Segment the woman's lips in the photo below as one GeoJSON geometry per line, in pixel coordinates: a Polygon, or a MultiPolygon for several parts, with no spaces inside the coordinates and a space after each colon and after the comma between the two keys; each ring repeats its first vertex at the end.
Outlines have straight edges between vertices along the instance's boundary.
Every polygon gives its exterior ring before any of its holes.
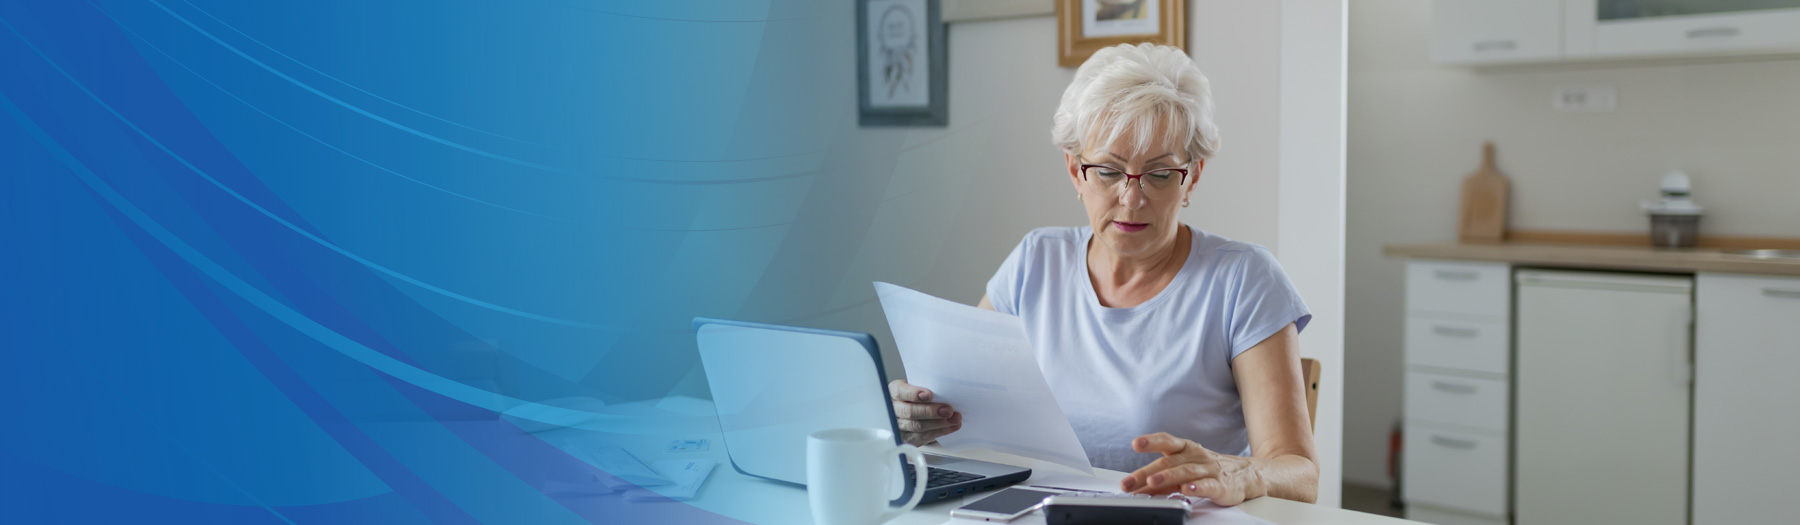
{"type": "Polygon", "coordinates": [[[1124,232],[1135,232],[1140,231],[1148,227],[1148,223],[1127,222],[1119,221],[1113,221],[1112,225],[1117,229],[1124,232]]]}

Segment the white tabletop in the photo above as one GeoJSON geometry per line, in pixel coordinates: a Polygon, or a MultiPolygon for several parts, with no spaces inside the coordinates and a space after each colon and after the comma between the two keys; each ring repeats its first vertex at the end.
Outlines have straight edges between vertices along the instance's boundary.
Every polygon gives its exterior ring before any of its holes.
{"type": "MultiPolygon", "coordinates": [[[[658,404],[658,409],[682,412],[685,417],[663,418],[652,428],[622,429],[614,427],[598,433],[592,429],[563,429],[533,434],[539,439],[576,446],[587,440],[600,440],[623,447],[645,463],[674,458],[711,458],[719,463],[695,498],[682,502],[664,501],[637,505],[685,505],[749,523],[770,524],[809,523],[811,519],[807,494],[803,487],[743,475],[732,468],[711,413],[711,403],[700,400],[680,402],[658,404]],[[710,439],[710,447],[704,452],[667,452],[670,437],[710,439]]],[[[1274,498],[1258,498],[1238,507],[1249,514],[1277,524],[1329,523],[1350,525],[1415,523],[1399,519],[1274,498]]],[[[1088,485],[1074,488],[1114,488],[1125,473],[1096,469],[1092,476],[1055,464],[987,450],[970,450],[951,453],[933,446],[929,451],[1031,468],[1034,476],[1026,484],[1037,482],[1065,486],[1080,483],[1088,485]]],[[[982,493],[923,505],[890,523],[900,525],[937,525],[949,520],[949,511],[987,495],[982,493]]],[[[591,496],[595,506],[608,504],[616,495],[591,496]]],[[[632,407],[606,407],[609,412],[617,409],[632,411],[632,407]]]]}

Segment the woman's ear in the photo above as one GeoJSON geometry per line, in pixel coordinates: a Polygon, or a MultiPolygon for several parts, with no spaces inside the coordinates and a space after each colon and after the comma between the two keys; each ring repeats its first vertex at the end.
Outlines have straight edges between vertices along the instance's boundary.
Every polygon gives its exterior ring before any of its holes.
{"type": "Polygon", "coordinates": [[[1188,186],[1184,191],[1184,200],[1191,199],[1192,194],[1198,186],[1198,181],[1205,166],[1206,158],[1195,159],[1189,174],[1189,182],[1188,186]]]}

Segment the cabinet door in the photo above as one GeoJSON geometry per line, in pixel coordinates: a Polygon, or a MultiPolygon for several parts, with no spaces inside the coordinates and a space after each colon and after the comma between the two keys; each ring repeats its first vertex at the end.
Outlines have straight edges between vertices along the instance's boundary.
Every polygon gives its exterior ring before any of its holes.
{"type": "Polygon", "coordinates": [[[1633,0],[1569,0],[1565,8],[1565,57],[1618,57],[1732,55],[1800,52],[1800,0],[1761,0],[1753,2],[1721,2],[1713,0],[1672,0],[1660,2],[1645,2],[1633,0]]]}
{"type": "Polygon", "coordinates": [[[1800,469],[1800,449],[1792,445],[1800,432],[1800,420],[1794,417],[1796,378],[1800,376],[1800,279],[1701,274],[1696,283],[1696,356],[1693,515],[1695,524],[1726,523],[1769,523],[1792,522],[1796,469],[1800,469]]]}
{"type": "Polygon", "coordinates": [[[1472,64],[1555,60],[1561,56],[1562,40],[1562,10],[1559,0],[1436,0],[1433,4],[1432,58],[1440,63],[1472,64]]]}
{"type": "Polygon", "coordinates": [[[1691,279],[1687,278],[1585,273],[1522,272],[1518,272],[1515,395],[1514,521],[1517,525],[1608,523],[1685,525],[1687,520],[1689,439],[1691,279]]]}
{"type": "Polygon", "coordinates": [[[1505,518],[1507,509],[1506,470],[1507,440],[1502,433],[1460,430],[1445,426],[1421,422],[1409,422],[1405,429],[1407,458],[1403,464],[1404,496],[1409,505],[1425,505],[1445,508],[1489,518],[1505,518]]]}

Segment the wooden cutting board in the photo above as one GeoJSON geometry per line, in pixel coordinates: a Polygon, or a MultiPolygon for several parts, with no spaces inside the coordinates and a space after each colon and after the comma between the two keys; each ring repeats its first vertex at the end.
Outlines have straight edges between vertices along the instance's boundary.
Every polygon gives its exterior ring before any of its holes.
{"type": "Polygon", "coordinates": [[[1504,241],[1509,195],[1509,183],[1505,176],[1497,170],[1495,159],[1495,149],[1492,141],[1484,144],[1482,164],[1479,169],[1463,179],[1459,241],[1467,243],[1499,243],[1504,241]]]}

